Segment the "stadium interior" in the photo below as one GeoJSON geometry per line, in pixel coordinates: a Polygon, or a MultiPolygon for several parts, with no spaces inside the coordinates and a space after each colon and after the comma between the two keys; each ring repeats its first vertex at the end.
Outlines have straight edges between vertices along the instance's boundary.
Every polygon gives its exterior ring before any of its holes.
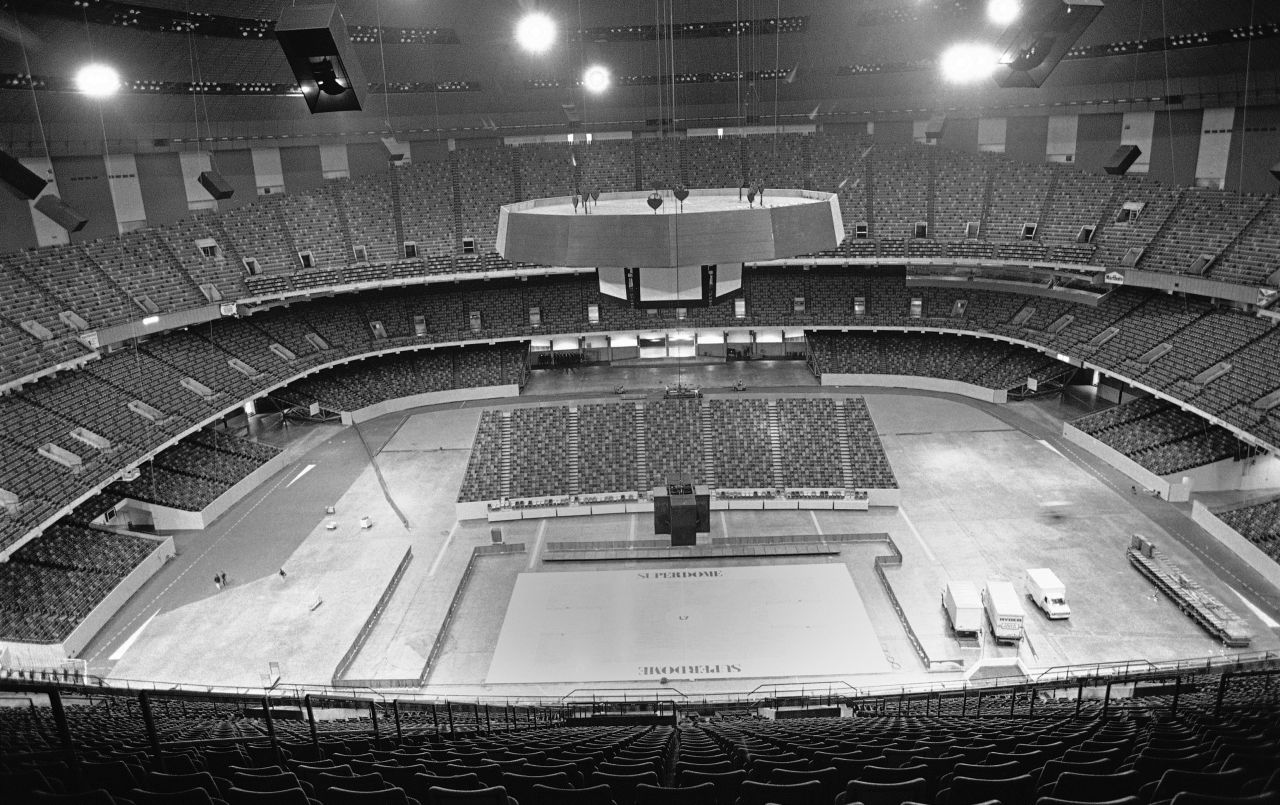
{"type": "Polygon", "coordinates": [[[387,803],[423,805],[1280,805],[1280,8],[1261,0],[490,0],[0,0],[0,798],[13,803],[387,803]]]}

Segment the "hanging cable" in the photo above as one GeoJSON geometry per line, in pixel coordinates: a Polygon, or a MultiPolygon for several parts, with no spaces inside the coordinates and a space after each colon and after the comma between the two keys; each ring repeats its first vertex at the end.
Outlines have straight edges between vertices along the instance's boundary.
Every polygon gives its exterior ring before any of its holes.
{"type": "Polygon", "coordinates": [[[389,118],[389,86],[387,78],[387,74],[383,32],[380,9],[381,9],[381,0],[375,0],[375,11],[377,27],[384,101],[384,124],[389,133],[394,137],[394,133],[389,118]]]}
{"type": "Polygon", "coordinates": [[[674,0],[668,0],[668,20],[669,24],[668,43],[670,53],[671,87],[671,102],[670,106],[673,129],[678,118],[676,95],[676,77],[677,69],[675,57],[675,47],[676,31],[674,21],[674,0]]]}
{"type": "MultiPolygon", "coordinates": [[[[113,213],[117,208],[117,201],[113,182],[108,140],[105,125],[105,118],[102,105],[99,101],[97,109],[103,146],[104,167],[107,175],[108,193],[112,203],[113,213]]],[[[93,42],[87,14],[87,6],[82,8],[89,59],[90,63],[96,63],[93,42]]],[[[117,219],[117,229],[119,229],[119,223],[117,219]]]]}
{"type": "MultiPolygon", "coordinates": [[[[1168,98],[1170,93],[1169,54],[1169,41],[1165,0],[1161,0],[1162,47],[1164,91],[1167,133],[1170,143],[1174,141],[1172,122],[1172,111],[1168,107],[1168,98]]],[[[1176,180],[1177,174],[1177,149],[1170,147],[1171,171],[1176,180]]]]}
{"type": "Polygon", "coordinates": [[[1251,0],[1246,55],[1246,62],[1242,103],[1241,138],[1237,185],[1236,191],[1242,194],[1244,186],[1243,180],[1245,163],[1247,132],[1247,120],[1249,104],[1249,87],[1256,4],[1256,0],[1251,0]]]}
{"type": "Polygon", "coordinates": [[[659,137],[665,136],[665,127],[663,118],[664,100],[663,96],[665,91],[662,76],[662,33],[660,0],[654,0],[655,16],[655,30],[657,80],[655,84],[657,90],[658,104],[658,113],[657,117],[659,137]]]}
{"type": "Polygon", "coordinates": [[[741,34],[740,0],[735,0],[735,52],[736,68],[735,72],[736,78],[736,114],[739,126],[743,124],[742,111],[742,91],[741,87],[742,81],[741,34]]]}
{"type": "Polygon", "coordinates": [[[19,45],[22,53],[28,86],[30,90],[37,123],[46,160],[49,164],[49,170],[52,170],[51,156],[41,113],[28,53],[23,36],[23,27],[20,23],[15,9],[13,13],[15,29],[17,33],[19,45]]]}
{"type": "Polygon", "coordinates": [[[778,138],[779,130],[779,120],[778,111],[779,107],[780,71],[780,39],[781,27],[780,23],[781,15],[781,0],[776,0],[776,6],[774,23],[775,27],[775,46],[774,87],[775,91],[774,104],[774,126],[773,159],[777,159],[778,138]]]}

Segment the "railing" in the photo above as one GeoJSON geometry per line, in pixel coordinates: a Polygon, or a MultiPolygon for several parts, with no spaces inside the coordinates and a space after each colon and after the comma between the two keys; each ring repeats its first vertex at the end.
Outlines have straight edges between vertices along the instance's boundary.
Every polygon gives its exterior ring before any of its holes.
{"type": "Polygon", "coordinates": [[[398,586],[413,556],[411,546],[406,551],[372,611],[365,621],[351,645],[345,653],[335,669],[331,682],[334,687],[345,687],[372,688],[368,680],[345,680],[345,675],[364,646],[398,586]]]}

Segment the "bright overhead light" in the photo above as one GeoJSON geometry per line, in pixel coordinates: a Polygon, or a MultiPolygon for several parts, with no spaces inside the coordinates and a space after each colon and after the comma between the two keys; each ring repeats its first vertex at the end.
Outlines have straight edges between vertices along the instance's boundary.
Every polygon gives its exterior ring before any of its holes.
{"type": "Polygon", "coordinates": [[[1019,0],[989,0],[987,7],[987,15],[989,20],[996,25],[1006,26],[1015,21],[1020,14],[1021,6],[1019,0]]]}
{"type": "Polygon", "coordinates": [[[953,83],[971,83],[991,77],[998,65],[999,53],[990,46],[978,44],[956,44],[943,52],[939,62],[944,79],[953,83]]]}
{"type": "Polygon", "coordinates": [[[555,41],[556,32],[555,25],[551,18],[541,13],[530,13],[523,17],[516,26],[516,39],[519,45],[525,50],[536,53],[546,52],[555,41]]]}
{"type": "Polygon", "coordinates": [[[593,93],[599,93],[607,89],[610,84],[610,75],[608,70],[602,66],[595,65],[588,68],[584,74],[583,80],[583,84],[586,89],[593,93]]]}
{"type": "Polygon", "coordinates": [[[89,64],[79,70],[75,78],[76,87],[87,96],[98,98],[112,95],[120,88],[120,77],[116,70],[109,66],[101,64],[89,64]]]}

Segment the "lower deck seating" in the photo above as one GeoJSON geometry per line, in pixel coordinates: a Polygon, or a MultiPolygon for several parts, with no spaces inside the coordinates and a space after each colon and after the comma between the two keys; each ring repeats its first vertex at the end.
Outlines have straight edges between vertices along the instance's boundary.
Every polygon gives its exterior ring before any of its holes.
{"type": "Polygon", "coordinates": [[[871,374],[931,377],[967,383],[987,388],[1008,390],[1024,385],[1028,377],[1059,362],[1037,351],[1004,342],[973,338],[958,338],[915,333],[882,333],[863,331],[836,333],[819,331],[810,335],[809,342],[815,367],[822,374],[871,374]]]}
{"type": "Polygon", "coordinates": [[[1158,475],[1168,475],[1225,459],[1245,455],[1247,447],[1226,430],[1172,404],[1156,398],[1144,398],[1078,418],[1071,424],[1158,475]]]}
{"type": "Polygon", "coordinates": [[[1280,561],[1280,498],[1214,512],[1217,517],[1251,542],[1273,559],[1280,561]]]}
{"type": "Polygon", "coordinates": [[[160,541],[109,531],[64,520],[46,530],[40,537],[26,543],[11,555],[9,561],[0,565],[0,640],[40,643],[53,643],[66,639],[80,623],[127,575],[160,546],[160,541]]]}

